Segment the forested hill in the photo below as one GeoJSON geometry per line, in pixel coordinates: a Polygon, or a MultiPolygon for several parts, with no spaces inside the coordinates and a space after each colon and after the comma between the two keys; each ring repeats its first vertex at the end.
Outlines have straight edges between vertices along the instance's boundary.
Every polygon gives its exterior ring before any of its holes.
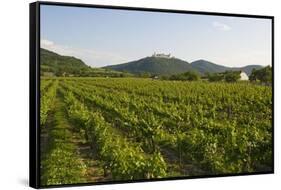
{"type": "Polygon", "coordinates": [[[61,73],[69,73],[73,74],[78,72],[82,69],[89,69],[89,66],[88,66],[81,60],[71,56],[63,56],[45,49],[41,48],[40,51],[40,52],[41,72],[49,72],[58,74],[61,73]]]}
{"type": "Polygon", "coordinates": [[[202,60],[198,60],[191,63],[192,68],[202,74],[207,73],[215,73],[224,72],[229,70],[236,71],[243,71],[248,75],[250,75],[253,69],[260,69],[263,67],[259,65],[249,65],[242,67],[228,67],[220,65],[204,60],[200,59],[202,60]]]}
{"type": "Polygon", "coordinates": [[[243,71],[249,75],[250,75],[253,69],[259,69],[263,66],[255,65],[250,65],[243,67],[228,67],[220,65],[204,60],[199,60],[189,63],[186,61],[173,57],[166,58],[164,57],[146,57],[138,60],[116,65],[107,66],[102,68],[92,68],[76,57],[60,55],[51,51],[41,48],[40,54],[41,58],[41,74],[45,75],[62,76],[66,76],[70,75],[75,76],[112,76],[116,77],[123,76],[132,76],[128,73],[137,74],[142,74],[146,73],[152,75],[171,75],[183,73],[189,71],[195,71],[203,75],[206,73],[217,73],[224,72],[228,70],[239,71],[243,71]]]}
{"type": "Polygon", "coordinates": [[[151,57],[147,57],[142,59],[122,64],[109,66],[103,68],[107,68],[119,71],[125,71],[136,74],[144,73],[155,74],[159,74],[168,75],[181,73],[185,71],[190,70],[192,69],[191,65],[187,62],[176,58],[171,58],[151,57]]]}
{"type": "Polygon", "coordinates": [[[206,73],[215,73],[224,72],[228,70],[239,71],[239,70],[243,71],[249,75],[250,75],[253,69],[259,69],[263,67],[259,65],[250,65],[243,67],[228,67],[220,65],[204,60],[199,60],[189,63],[183,60],[174,57],[170,58],[153,57],[148,57],[122,64],[108,66],[104,67],[118,71],[124,71],[136,74],[145,73],[160,75],[169,75],[183,73],[189,71],[196,71],[203,75],[206,73]]]}
{"type": "Polygon", "coordinates": [[[114,77],[119,77],[130,76],[130,74],[106,69],[98,68],[93,68],[87,65],[81,60],[77,58],[70,56],[63,56],[48,50],[42,48],[41,47],[40,52],[41,66],[40,64],[41,75],[48,76],[74,76],[95,77],[105,76],[114,77]]]}

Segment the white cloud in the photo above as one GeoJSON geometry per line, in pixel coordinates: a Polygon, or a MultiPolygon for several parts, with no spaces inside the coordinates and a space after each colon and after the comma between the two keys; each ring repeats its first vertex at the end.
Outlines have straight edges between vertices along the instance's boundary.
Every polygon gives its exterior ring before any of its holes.
{"type": "Polygon", "coordinates": [[[43,39],[39,42],[41,43],[41,47],[46,47],[44,48],[54,45],[54,42],[44,39],[43,39]]]}
{"type": "Polygon", "coordinates": [[[221,23],[216,21],[212,23],[213,27],[214,27],[219,30],[223,31],[227,31],[231,30],[231,27],[230,26],[223,23],[221,23]]]}
{"type": "Polygon", "coordinates": [[[73,56],[82,60],[88,65],[95,67],[100,67],[108,65],[118,64],[123,63],[128,61],[128,59],[124,58],[117,54],[109,52],[100,51],[92,49],[79,48],[68,46],[57,44],[55,42],[45,39],[41,39],[40,43],[42,48],[52,51],[61,55],[72,56],[73,56]]]}

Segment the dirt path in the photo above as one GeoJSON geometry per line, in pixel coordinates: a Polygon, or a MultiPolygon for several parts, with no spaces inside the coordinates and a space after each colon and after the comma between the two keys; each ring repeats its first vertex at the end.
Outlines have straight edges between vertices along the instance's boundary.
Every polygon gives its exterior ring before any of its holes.
{"type": "Polygon", "coordinates": [[[191,176],[202,175],[206,175],[206,171],[203,170],[197,166],[193,163],[192,162],[183,160],[181,165],[178,163],[180,163],[179,158],[176,152],[173,151],[166,147],[162,147],[161,146],[160,151],[168,165],[168,173],[169,171],[170,175],[177,176],[191,176]]]}
{"type": "Polygon", "coordinates": [[[63,98],[61,94],[59,92],[58,94],[58,100],[62,105],[61,110],[65,119],[68,129],[71,134],[71,140],[70,142],[74,144],[76,151],[77,155],[82,162],[86,165],[85,176],[83,176],[84,180],[87,182],[103,181],[105,179],[103,175],[103,170],[101,166],[101,164],[99,160],[97,160],[96,156],[93,151],[92,151],[90,146],[86,141],[84,137],[81,133],[77,131],[75,126],[68,117],[65,103],[63,98]]]}
{"type": "Polygon", "coordinates": [[[75,126],[70,124],[71,128],[71,131],[73,135],[72,137],[72,141],[76,146],[77,147],[77,151],[83,163],[87,166],[85,174],[85,178],[87,182],[103,181],[107,179],[104,176],[104,172],[101,164],[94,152],[91,148],[89,144],[87,143],[85,139],[81,133],[76,131],[75,128],[75,126]]]}
{"type": "Polygon", "coordinates": [[[45,126],[41,128],[41,141],[40,145],[41,151],[41,181],[43,185],[65,184],[101,181],[105,180],[100,162],[96,158],[89,146],[85,141],[84,137],[79,132],[75,131],[75,127],[68,117],[65,103],[61,94],[58,92],[54,104],[54,108],[50,112],[45,126]]]}

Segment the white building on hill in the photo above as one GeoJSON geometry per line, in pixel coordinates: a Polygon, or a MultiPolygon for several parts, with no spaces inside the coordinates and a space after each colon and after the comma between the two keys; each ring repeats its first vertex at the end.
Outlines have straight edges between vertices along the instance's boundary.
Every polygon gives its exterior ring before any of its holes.
{"type": "Polygon", "coordinates": [[[240,80],[246,81],[244,80],[249,80],[249,78],[247,74],[245,72],[241,71],[240,74],[240,80]]]}
{"type": "Polygon", "coordinates": [[[167,58],[172,58],[170,53],[168,54],[161,53],[157,53],[153,52],[155,53],[151,56],[154,57],[167,58]]]}

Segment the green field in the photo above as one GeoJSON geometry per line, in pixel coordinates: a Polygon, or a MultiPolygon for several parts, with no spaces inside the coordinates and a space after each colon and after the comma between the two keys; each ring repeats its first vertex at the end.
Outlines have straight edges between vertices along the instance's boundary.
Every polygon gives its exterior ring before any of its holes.
{"type": "Polygon", "coordinates": [[[55,77],[51,78],[41,78],[41,103],[40,112],[41,134],[41,185],[50,185],[105,181],[160,178],[186,176],[227,174],[251,172],[264,172],[271,171],[273,166],[272,159],[272,87],[243,82],[229,83],[166,81],[136,78],[104,78],[55,77]]]}

